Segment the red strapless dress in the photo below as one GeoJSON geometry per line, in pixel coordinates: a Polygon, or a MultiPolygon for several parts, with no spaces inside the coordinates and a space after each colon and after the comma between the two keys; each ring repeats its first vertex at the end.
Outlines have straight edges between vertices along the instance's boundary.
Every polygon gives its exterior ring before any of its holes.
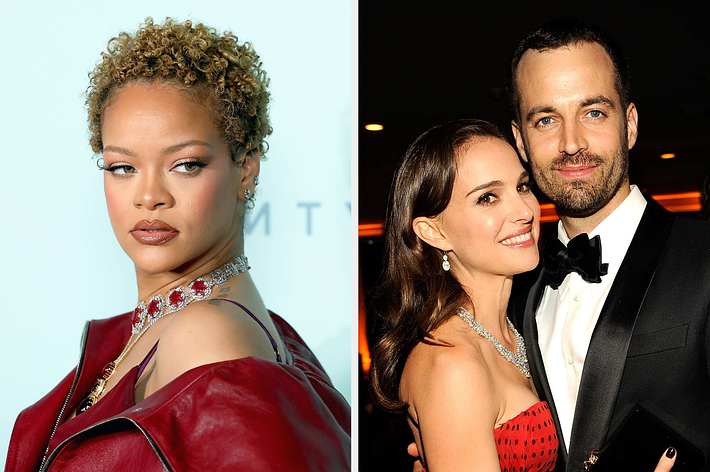
{"type": "Polygon", "coordinates": [[[501,472],[519,472],[523,471],[540,472],[545,472],[554,470],[557,457],[558,445],[557,434],[548,403],[541,401],[496,428],[494,432],[501,472]]]}
{"type": "MultiPolygon", "coordinates": [[[[548,472],[553,470],[557,459],[558,441],[555,425],[548,405],[545,401],[540,401],[496,428],[494,434],[501,472],[548,472]]],[[[422,471],[427,472],[426,466],[422,471]]]]}

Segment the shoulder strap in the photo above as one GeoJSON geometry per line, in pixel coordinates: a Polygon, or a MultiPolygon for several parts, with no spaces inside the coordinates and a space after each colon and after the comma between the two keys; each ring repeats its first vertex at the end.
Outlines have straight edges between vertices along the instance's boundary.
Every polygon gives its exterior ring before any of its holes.
{"type": "Polygon", "coordinates": [[[143,372],[154,355],[157,349],[159,340],[152,348],[150,352],[148,353],[139,366],[139,369],[137,374],[136,379],[140,379],[141,376],[143,372]]]}
{"type": "Polygon", "coordinates": [[[275,340],[271,334],[261,321],[249,310],[241,304],[233,300],[222,298],[217,299],[218,300],[226,301],[231,303],[241,308],[245,312],[261,327],[268,337],[276,356],[276,359],[279,364],[283,361],[279,352],[278,346],[275,340]]]}

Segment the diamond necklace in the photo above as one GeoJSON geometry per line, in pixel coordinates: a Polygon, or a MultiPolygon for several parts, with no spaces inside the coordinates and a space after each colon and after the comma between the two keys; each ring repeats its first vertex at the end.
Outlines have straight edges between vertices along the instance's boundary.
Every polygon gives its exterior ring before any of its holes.
{"type": "Polygon", "coordinates": [[[492,335],[464,308],[460,307],[457,313],[477,334],[491,342],[498,352],[507,360],[516,366],[523,374],[526,378],[530,378],[530,374],[524,341],[522,337],[512,324],[509,318],[505,318],[509,327],[513,332],[516,340],[516,353],[512,352],[507,348],[497,339],[492,335]]]}
{"type": "Polygon", "coordinates": [[[161,293],[149,299],[148,304],[141,300],[133,312],[131,337],[118,358],[104,366],[101,377],[97,381],[88,396],[81,401],[77,409],[76,415],[81,414],[96,404],[104,391],[106,384],[120,364],[145,332],[159,319],[167,315],[181,310],[195,300],[199,301],[207,298],[211,295],[213,287],[223,285],[231,278],[249,269],[247,256],[242,255],[235,258],[233,262],[228,262],[221,267],[212,271],[206,276],[199,277],[189,284],[187,290],[181,285],[170,290],[167,295],[167,302],[161,293]]]}

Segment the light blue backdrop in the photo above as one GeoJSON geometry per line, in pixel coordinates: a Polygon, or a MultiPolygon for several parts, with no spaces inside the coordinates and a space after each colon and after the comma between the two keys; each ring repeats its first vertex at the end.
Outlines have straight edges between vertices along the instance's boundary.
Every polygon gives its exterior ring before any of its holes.
{"type": "Polygon", "coordinates": [[[137,300],[134,267],[114,239],[105,207],[101,172],[97,169],[87,138],[84,98],[88,74],[111,37],[124,30],[133,31],[148,15],[161,22],[165,17],[199,20],[222,31],[229,29],[255,46],[271,79],[273,132],[267,162],[263,162],[257,204],[248,227],[246,248],[253,274],[268,307],[285,317],[309,343],[342,393],[350,400],[351,291],[350,224],[351,175],[350,156],[351,27],[350,2],[341,0],[267,1],[125,1],[119,2],[4,2],[0,37],[0,212],[0,380],[0,457],[5,458],[13,421],[22,409],[38,400],[71,370],[78,360],[78,343],[85,319],[110,317],[133,309],[137,300]]]}

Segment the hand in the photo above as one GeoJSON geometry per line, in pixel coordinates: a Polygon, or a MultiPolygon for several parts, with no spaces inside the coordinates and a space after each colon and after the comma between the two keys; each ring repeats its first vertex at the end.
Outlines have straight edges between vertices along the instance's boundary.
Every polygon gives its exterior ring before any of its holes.
{"type": "Polygon", "coordinates": [[[665,452],[659,461],[654,471],[655,472],[669,472],[673,466],[675,462],[677,456],[675,448],[669,447],[665,452]]]}
{"type": "MultiPolygon", "coordinates": [[[[413,472],[423,472],[424,470],[421,462],[419,459],[419,453],[417,448],[416,443],[413,442],[408,445],[407,449],[407,453],[414,458],[417,459],[413,464],[413,472]]],[[[665,472],[663,471],[657,471],[660,472],[665,472]]]]}

